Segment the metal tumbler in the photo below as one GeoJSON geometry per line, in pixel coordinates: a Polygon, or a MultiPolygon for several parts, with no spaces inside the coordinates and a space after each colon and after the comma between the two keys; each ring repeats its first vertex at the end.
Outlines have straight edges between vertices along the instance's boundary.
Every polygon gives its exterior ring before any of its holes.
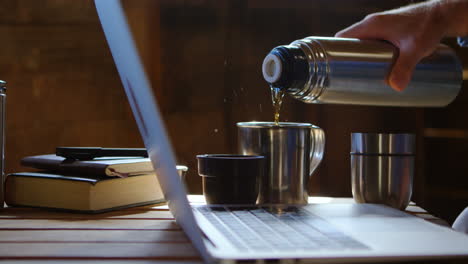
{"type": "Polygon", "coordinates": [[[0,81],[0,156],[1,154],[0,161],[0,208],[3,208],[4,204],[4,199],[5,177],[4,166],[5,160],[4,154],[5,136],[5,114],[6,106],[5,108],[6,102],[6,82],[1,80],[0,81]]]}
{"type": "Polygon", "coordinates": [[[325,140],[325,136],[322,129],[311,124],[305,123],[297,123],[281,122],[277,124],[273,122],[245,122],[241,123],[237,123],[239,140],[239,152],[245,155],[260,155],[265,156],[265,168],[264,173],[259,182],[259,195],[257,200],[257,204],[307,204],[308,200],[308,186],[309,178],[320,163],[323,157],[325,140]]]}
{"type": "Polygon", "coordinates": [[[410,201],[412,191],[414,168],[414,162],[415,136],[411,134],[360,133],[351,133],[351,165],[352,193],[355,201],[359,203],[373,203],[384,204],[402,210],[406,208],[410,201]]]}

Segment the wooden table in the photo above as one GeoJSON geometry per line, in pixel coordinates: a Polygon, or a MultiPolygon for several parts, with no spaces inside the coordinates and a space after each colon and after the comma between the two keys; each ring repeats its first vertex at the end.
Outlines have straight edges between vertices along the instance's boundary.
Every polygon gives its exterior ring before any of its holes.
{"type": "MultiPolygon", "coordinates": [[[[175,222],[166,205],[149,206],[132,208],[119,211],[93,215],[57,212],[34,208],[5,208],[0,211],[0,260],[6,260],[12,263],[72,263],[76,264],[87,263],[117,263],[121,264],[140,263],[202,263],[200,257],[183,232],[175,222]]],[[[448,224],[442,220],[432,216],[418,206],[411,204],[407,211],[429,221],[444,225],[448,224]]],[[[353,202],[350,198],[311,197],[309,202],[320,203],[353,202]]],[[[193,203],[203,202],[203,196],[188,196],[193,203]]]]}

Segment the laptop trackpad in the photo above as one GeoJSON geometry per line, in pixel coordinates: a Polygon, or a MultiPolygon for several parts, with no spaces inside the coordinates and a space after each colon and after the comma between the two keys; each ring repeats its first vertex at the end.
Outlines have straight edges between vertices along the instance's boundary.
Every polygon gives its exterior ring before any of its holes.
{"type": "Polygon", "coordinates": [[[373,204],[320,204],[316,205],[309,205],[304,208],[314,214],[323,218],[337,226],[344,231],[350,231],[351,233],[370,232],[417,232],[434,231],[434,227],[430,224],[423,220],[395,209],[385,206],[373,204]]]}

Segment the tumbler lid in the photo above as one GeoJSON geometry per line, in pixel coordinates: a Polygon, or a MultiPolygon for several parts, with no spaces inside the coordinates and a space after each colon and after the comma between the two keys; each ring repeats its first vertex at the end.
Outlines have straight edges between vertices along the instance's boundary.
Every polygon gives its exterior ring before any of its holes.
{"type": "Polygon", "coordinates": [[[411,155],[415,153],[415,135],[407,133],[351,133],[351,154],[372,154],[395,155],[411,155]]]}
{"type": "Polygon", "coordinates": [[[0,80],[0,92],[4,93],[6,89],[7,82],[2,80],[0,80]]]}

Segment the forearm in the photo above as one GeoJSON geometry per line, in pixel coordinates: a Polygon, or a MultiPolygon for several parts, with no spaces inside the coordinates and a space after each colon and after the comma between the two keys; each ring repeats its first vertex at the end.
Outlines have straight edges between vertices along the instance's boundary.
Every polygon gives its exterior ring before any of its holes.
{"type": "Polygon", "coordinates": [[[468,36],[468,0],[434,0],[430,1],[434,4],[434,11],[438,13],[435,15],[441,18],[441,23],[445,24],[445,29],[444,36],[447,37],[464,36],[468,36]]]}

